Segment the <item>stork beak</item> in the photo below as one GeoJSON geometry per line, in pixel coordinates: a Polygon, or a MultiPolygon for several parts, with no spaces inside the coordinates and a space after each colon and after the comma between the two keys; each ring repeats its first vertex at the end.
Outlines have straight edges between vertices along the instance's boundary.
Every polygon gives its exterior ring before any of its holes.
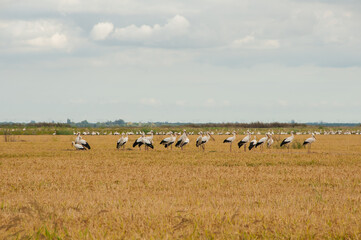
{"type": "Polygon", "coordinates": [[[215,141],[215,140],[211,134],[210,136],[213,141],[215,141]]]}

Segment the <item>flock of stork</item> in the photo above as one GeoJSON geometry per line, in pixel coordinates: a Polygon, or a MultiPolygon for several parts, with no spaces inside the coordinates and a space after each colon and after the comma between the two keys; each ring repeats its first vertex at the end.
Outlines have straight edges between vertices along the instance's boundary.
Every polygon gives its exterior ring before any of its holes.
{"type": "MultiPolygon", "coordinates": [[[[247,131],[247,135],[240,141],[238,143],[238,148],[244,147],[244,151],[247,151],[247,143],[249,151],[255,148],[260,147],[262,152],[265,144],[269,149],[274,142],[271,132],[265,134],[267,135],[259,140],[258,141],[255,135],[253,140],[251,140],[251,132],[247,131]]],[[[173,144],[175,143],[175,147],[181,148],[183,150],[184,146],[188,145],[190,142],[186,130],[183,130],[183,134],[177,139],[177,133],[170,133],[169,137],[163,139],[159,144],[162,145],[166,148],[170,147],[172,149],[173,144]]],[[[135,140],[133,144],[133,148],[138,146],[140,151],[142,145],[146,152],[149,148],[154,149],[153,135],[153,131],[150,131],[150,136],[146,136],[144,132],[142,132],[140,137],[135,140]]],[[[214,142],[215,141],[211,133],[207,131],[208,132],[200,132],[199,136],[196,140],[196,146],[204,151],[206,145],[211,138],[214,142]]],[[[87,141],[82,138],[78,132],[76,138],[72,143],[76,150],[90,150],[91,148],[87,141]]],[[[116,148],[125,150],[125,146],[128,141],[128,133],[126,134],[122,133],[121,138],[117,141],[116,148]]],[[[280,147],[285,146],[289,149],[290,145],[294,139],[294,132],[292,131],[290,136],[286,138],[281,142],[280,147]]],[[[311,146],[316,140],[315,134],[313,132],[311,137],[306,139],[303,143],[303,146],[308,145],[308,152],[310,152],[311,146]]],[[[236,139],[236,132],[234,131],[232,136],[225,139],[222,143],[230,143],[230,152],[232,152],[232,144],[236,139]]]]}

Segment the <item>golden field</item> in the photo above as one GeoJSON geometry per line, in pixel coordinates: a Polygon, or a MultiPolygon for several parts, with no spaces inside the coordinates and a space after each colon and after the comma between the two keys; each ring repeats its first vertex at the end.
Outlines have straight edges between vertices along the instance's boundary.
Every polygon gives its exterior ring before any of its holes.
{"type": "MultiPolygon", "coordinates": [[[[131,136],[125,151],[116,150],[117,136],[84,136],[93,149],[89,151],[75,151],[71,145],[74,136],[19,136],[16,142],[0,142],[0,239],[201,239],[252,239],[256,238],[283,239],[361,239],[361,136],[317,136],[317,141],[312,147],[312,153],[308,155],[306,149],[291,149],[290,153],[285,149],[276,148],[242,152],[233,143],[233,152],[229,153],[229,145],[222,143],[226,136],[215,136],[216,140],[208,142],[205,153],[195,147],[196,136],[190,136],[191,143],[182,151],[173,147],[172,152],[158,144],[164,136],[155,136],[155,149],[146,152],[131,148],[132,143],[139,136],[131,136]]],[[[310,136],[296,136],[294,140],[300,142],[310,136]]],[[[244,136],[237,136],[237,142],[244,136]]]]}

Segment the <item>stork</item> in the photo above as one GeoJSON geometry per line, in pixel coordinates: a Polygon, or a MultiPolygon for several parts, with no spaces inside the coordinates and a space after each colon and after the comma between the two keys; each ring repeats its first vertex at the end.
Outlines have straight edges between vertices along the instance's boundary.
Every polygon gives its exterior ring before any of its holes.
{"type": "Polygon", "coordinates": [[[183,151],[183,147],[189,143],[189,138],[187,137],[186,130],[183,130],[183,134],[182,135],[178,140],[175,146],[178,147],[180,147],[183,151]]]}
{"type": "Polygon", "coordinates": [[[202,143],[203,134],[202,130],[199,134],[199,136],[196,140],[196,145],[197,149],[202,143]]]}
{"type": "Polygon", "coordinates": [[[312,143],[314,143],[316,140],[314,133],[312,133],[312,137],[309,138],[304,141],[303,146],[308,145],[308,153],[310,153],[310,151],[312,143]]]}
{"type": "Polygon", "coordinates": [[[269,136],[267,132],[266,137],[261,138],[256,144],[255,147],[256,149],[259,145],[261,149],[262,152],[263,150],[263,144],[266,143],[266,142],[269,138],[269,136]]]}
{"type": "Polygon", "coordinates": [[[140,138],[139,136],[138,140],[137,138],[133,144],[133,148],[137,146],[139,147],[139,150],[141,150],[141,146],[143,145],[143,139],[145,135],[143,132],[140,138]]]}
{"type": "Polygon", "coordinates": [[[233,136],[231,137],[229,137],[222,142],[225,143],[230,143],[230,152],[232,152],[232,144],[234,140],[235,142],[236,137],[236,133],[237,132],[233,131],[233,136]]]}
{"type": "Polygon", "coordinates": [[[174,136],[173,133],[170,134],[171,136],[164,139],[159,143],[162,145],[164,145],[165,149],[166,148],[169,146],[171,146],[171,150],[172,149],[172,145],[176,140],[176,132],[174,136]]]}
{"type": "Polygon", "coordinates": [[[89,144],[88,144],[86,140],[82,139],[82,137],[81,137],[79,132],[78,132],[75,142],[76,144],[80,144],[84,147],[90,150],[91,148],[89,144]]]}
{"type": "Polygon", "coordinates": [[[294,139],[293,131],[291,131],[291,136],[284,139],[280,145],[281,147],[285,145],[287,145],[289,151],[290,142],[291,143],[294,139]]]}
{"type": "Polygon", "coordinates": [[[205,144],[210,140],[208,139],[212,139],[214,142],[215,140],[207,130],[205,137],[204,135],[201,140],[202,140],[201,142],[201,146],[203,150],[204,152],[205,150],[205,144]]]}
{"type": "Polygon", "coordinates": [[[244,146],[244,151],[246,151],[246,145],[250,140],[251,134],[248,130],[247,132],[248,132],[246,137],[244,137],[239,143],[238,141],[238,145],[239,149],[240,147],[244,146]]]}
{"type": "Polygon", "coordinates": [[[125,148],[125,145],[128,141],[128,132],[124,138],[124,134],[123,132],[121,137],[117,142],[117,149],[120,149],[122,146],[124,151],[125,148]]]}
{"type": "Polygon", "coordinates": [[[269,149],[274,142],[273,138],[272,137],[272,133],[271,135],[270,133],[269,138],[267,142],[267,146],[269,149]]]}
{"type": "Polygon", "coordinates": [[[254,140],[251,141],[249,146],[249,150],[253,150],[251,149],[256,146],[257,142],[256,136],[254,136],[254,140]]]}
{"type": "Polygon", "coordinates": [[[154,149],[154,147],[151,141],[146,137],[145,138],[145,134],[143,131],[142,136],[135,140],[134,144],[133,142],[133,147],[139,146],[139,150],[141,150],[141,146],[143,145],[147,146],[145,148],[145,150],[149,150],[147,148],[149,147],[153,149],[154,149]]]}
{"type": "MultiPolygon", "coordinates": [[[[148,134],[152,135],[150,136],[145,137],[145,139],[149,140],[149,141],[153,146],[153,130],[151,130],[148,134]]],[[[147,149],[148,151],[147,147],[148,149],[148,145],[145,144],[146,151],[147,149]]]]}
{"type": "Polygon", "coordinates": [[[83,145],[76,143],[73,141],[72,142],[72,146],[74,146],[76,150],[87,150],[83,145]]]}

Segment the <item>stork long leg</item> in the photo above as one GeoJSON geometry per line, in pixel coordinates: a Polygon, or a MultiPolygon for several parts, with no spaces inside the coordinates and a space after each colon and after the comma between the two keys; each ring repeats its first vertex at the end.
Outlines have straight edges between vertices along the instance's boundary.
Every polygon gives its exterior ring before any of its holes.
{"type": "Polygon", "coordinates": [[[230,144],[230,152],[232,152],[232,141],[230,144]]]}
{"type": "Polygon", "coordinates": [[[246,143],[244,146],[244,150],[246,153],[246,143]]]}

